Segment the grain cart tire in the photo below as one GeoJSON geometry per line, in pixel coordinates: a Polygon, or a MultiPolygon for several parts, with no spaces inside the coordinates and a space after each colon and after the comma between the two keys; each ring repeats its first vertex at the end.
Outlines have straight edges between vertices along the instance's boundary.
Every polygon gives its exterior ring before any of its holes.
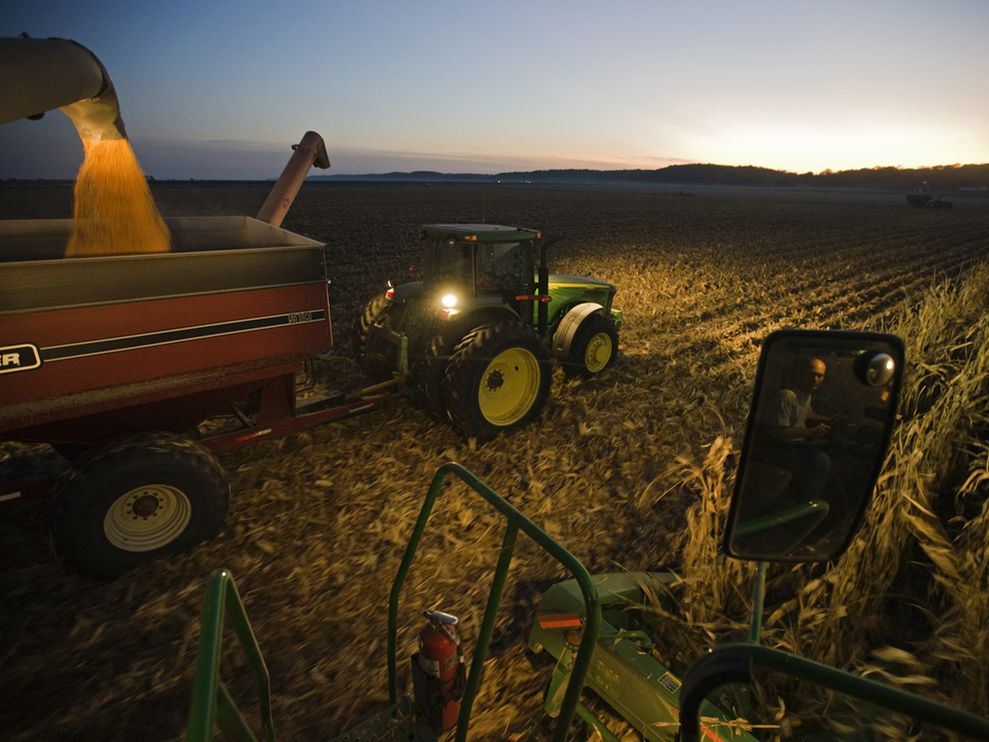
{"type": "Polygon", "coordinates": [[[49,522],[50,538],[56,554],[67,567],[103,579],[113,579],[158,556],[183,552],[198,542],[215,536],[222,525],[228,505],[229,489],[223,470],[213,454],[187,438],[173,433],[159,432],[124,437],[81,458],[59,481],[51,492],[49,522]]]}
{"type": "Polygon", "coordinates": [[[92,448],[91,444],[52,442],[50,444],[55,451],[63,458],[67,461],[71,462],[75,461],[90,452],[92,448]]]}
{"type": "Polygon", "coordinates": [[[355,319],[352,340],[354,355],[359,364],[372,382],[379,382],[391,378],[393,369],[391,364],[381,352],[369,346],[370,327],[383,321],[390,314],[394,307],[393,303],[387,299],[385,293],[377,293],[369,299],[355,319]]]}
{"type": "Polygon", "coordinates": [[[466,435],[485,440],[497,435],[523,426],[539,415],[549,395],[553,361],[538,335],[528,327],[514,322],[497,322],[479,326],[467,334],[455,348],[446,369],[442,391],[448,415],[456,428],[466,435]]]}
{"type": "Polygon", "coordinates": [[[612,365],[618,353],[618,332],[613,320],[601,314],[591,314],[584,319],[577,330],[570,345],[568,356],[562,365],[566,376],[588,378],[596,376],[612,365]]]}

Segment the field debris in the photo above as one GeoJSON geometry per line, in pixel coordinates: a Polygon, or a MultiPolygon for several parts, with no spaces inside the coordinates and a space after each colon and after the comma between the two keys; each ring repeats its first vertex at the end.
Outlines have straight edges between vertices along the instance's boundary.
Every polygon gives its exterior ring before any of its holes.
{"type": "MultiPolygon", "coordinates": [[[[778,573],[776,585],[795,585],[793,607],[779,600],[765,626],[773,641],[825,661],[882,662],[882,646],[904,647],[921,662],[911,671],[939,679],[945,697],[987,714],[986,497],[986,284],[953,281],[989,255],[989,211],[903,210],[900,199],[735,196],[701,193],[687,199],[658,190],[491,186],[399,186],[312,184],[302,190],[284,227],[326,243],[336,349],[315,371],[334,384],[347,373],[350,323],[368,296],[415,264],[418,224],[486,220],[567,234],[553,255],[560,272],[598,276],[619,286],[615,304],[624,311],[620,358],[606,375],[583,384],[554,376],[552,398],[540,420],[512,436],[478,446],[399,399],[385,409],[223,455],[232,486],[230,514],[221,536],[188,554],[156,562],[110,584],[93,583],[63,572],[46,550],[43,513],[35,507],[12,507],[0,524],[3,666],[1,723],[9,740],[166,740],[184,734],[203,593],[210,570],[226,566],[236,580],[271,672],[275,726],[281,739],[325,739],[359,721],[386,701],[385,633],[388,591],[430,479],[441,463],[456,459],[552,533],[593,572],[675,566],[689,588],[718,597],[707,606],[681,597],[696,624],[682,631],[685,642],[705,642],[736,630],[745,611],[747,567],[718,558],[711,547],[731,484],[724,478],[740,441],[761,339],[782,326],[904,331],[911,365],[903,420],[865,537],[830,575],[778,573]],[[892,624],[884,597],[897,579],[940,612],[937,625],[892,624]],[[927,572],[910,573],[909,564],[927,554],[927,572]]],[[[479,625],[504,526],[482,502],[456,483],[442,493],[401,599],[399,655],[412,651],[423,607],[458,614],[468,652],[479,625]]],[[[549,669],[527,659],[524,642],[534,604],[547,586],[568,576],[520,537],[474,717],[471,739],[537,739],[549,727],[540,707],[549,669]]],[[[267,185],[154,185],[155,200],[166,215],[255,214],[267,185]]],[[[34,186],[5,193],[0,218],[65,216],[70,209],[68,187],[34,186]]],[[[249,672],[231,640],[221,674],[251,720],[255,718],[249,672]]],[[[0,461],[18,457],[9,444],[0,448],[0,461]]]]}

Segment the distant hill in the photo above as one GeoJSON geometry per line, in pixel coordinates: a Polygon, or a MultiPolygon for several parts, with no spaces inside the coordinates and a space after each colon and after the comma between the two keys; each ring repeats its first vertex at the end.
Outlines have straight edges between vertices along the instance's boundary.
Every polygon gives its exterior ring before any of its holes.
{"type": "Polygon", "coordinates": [[[753,166],[728,166],[709,164],[686,164],[651,170],[611,170],[567,169],[506,172],[494,174],[454,174],[429,171],[395,172],[380,174],[348,175],[311,175],[309,180],[320,181],[406,182],[547,183],[657,183],[689,185],[716,185],[778,187],[799,186],[909,190],[926,180],[934,191],[952,191],[962,188],[966,189],[989,188],[989,164],[951,165],[912,169],[892,167],[878,167],[854,170],[796,173],[753,166]]]}

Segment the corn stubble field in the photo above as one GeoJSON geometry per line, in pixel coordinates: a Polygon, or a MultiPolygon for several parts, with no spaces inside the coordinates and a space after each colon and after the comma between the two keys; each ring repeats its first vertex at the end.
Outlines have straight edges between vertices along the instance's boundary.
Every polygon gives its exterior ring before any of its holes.
{"type": "MultiPolygon", "coordinates": [[[[907,340],[909,366],[900,422],[866,527],[835,568],[771,569],[765,642],[880,677],[989,715],[989,446],[989,269],[989,203],[976,201],[950,211],[908,209],[900,195],[698,191],[694,193],[572,187],[309,184],[291,209],[285,227],[327,243],[336,348],[316,369],[319,379],[339,386],[362,383],[350,356],[350,324],[366,297],[417,262],[416,231],[420,223],[487,220],[566,235],[555,247],[554,270],[608,279],[619,287],[616,303],[625,313],[620,360],[601,379],[580,383],[554,377],[552,400],[539,421],[513,436],[478,446],[399,399],[384,410],[223,455],[231,483],[231,510],[221,536],[187,555],[153,564],[108,585],[65,574],[47,552],[42,508],[26,504],[7,510],[2,521],[0,724],[10,739],[173,739],[183,735],[205,579],[216,566],[232,570],[270,667],[276,730],[282,739],[323,739],[357,722],[386,702],[385,628],[389,587],[433,472],[446,460],[463,463],[568,548],[593,572],[673,566],[683,581],[674,589],[685,619],[661,618],[660,648],[671,662],[687,662],[707,645],[744,636],[751,566],[716,556],[761,338],[780,327],[893,330],[907,340]]],[[[399,625],[400,668],[413,647],[422,608],[435,607],[460,615],[469,652],[481,615],[501,538],[502,522],[467,488],[453,484],[439,501],[403,596],[399,625]]],[[[549,728],[540,711],[551,664],[528,657],[524,645],[532,608],[545,587],[566,576],[523,537],[516,554],[474,718],[473,739],[538,739],[549,728]]],[[[163,215],[254,214],[267,194],[267,185],[161,185],[153,191],[163,215]]],[[[4,188],[0,218],[67,217],[71,212],[70,187],[4,188]]],[[[230,648],[222,672],[250,715],[255,707],[245,662],[230,648]]],[[[7,467],[32,465],[45,449],[0,448],[7,467]]],[[[613,718],[615,733],[637,739],[613,718]]]]}

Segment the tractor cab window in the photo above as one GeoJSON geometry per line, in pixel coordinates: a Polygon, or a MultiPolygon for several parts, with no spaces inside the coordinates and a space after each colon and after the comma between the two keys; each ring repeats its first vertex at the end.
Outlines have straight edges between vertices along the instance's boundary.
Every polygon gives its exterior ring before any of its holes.
{"type": "Polygon", "coordinates": [[[472,247],[469,243],[456,242],[449,240],[434,240],[431,245],[432,255],[430,276],[432,280],[440,282],[454,282],[460,284],[466,284],[470,282],[472,267],[472,247]]]}
{"type": "Polygon", "coordinates": [[[479,293],[490,291],[504,291],[517,292],[524,289],[532,280],[528,274],[532,268],[526,269],[526,254],[530,247],[529,243],[507,242],[505,243],[480,243],[477,249],[477,289],[479,293]]]}

